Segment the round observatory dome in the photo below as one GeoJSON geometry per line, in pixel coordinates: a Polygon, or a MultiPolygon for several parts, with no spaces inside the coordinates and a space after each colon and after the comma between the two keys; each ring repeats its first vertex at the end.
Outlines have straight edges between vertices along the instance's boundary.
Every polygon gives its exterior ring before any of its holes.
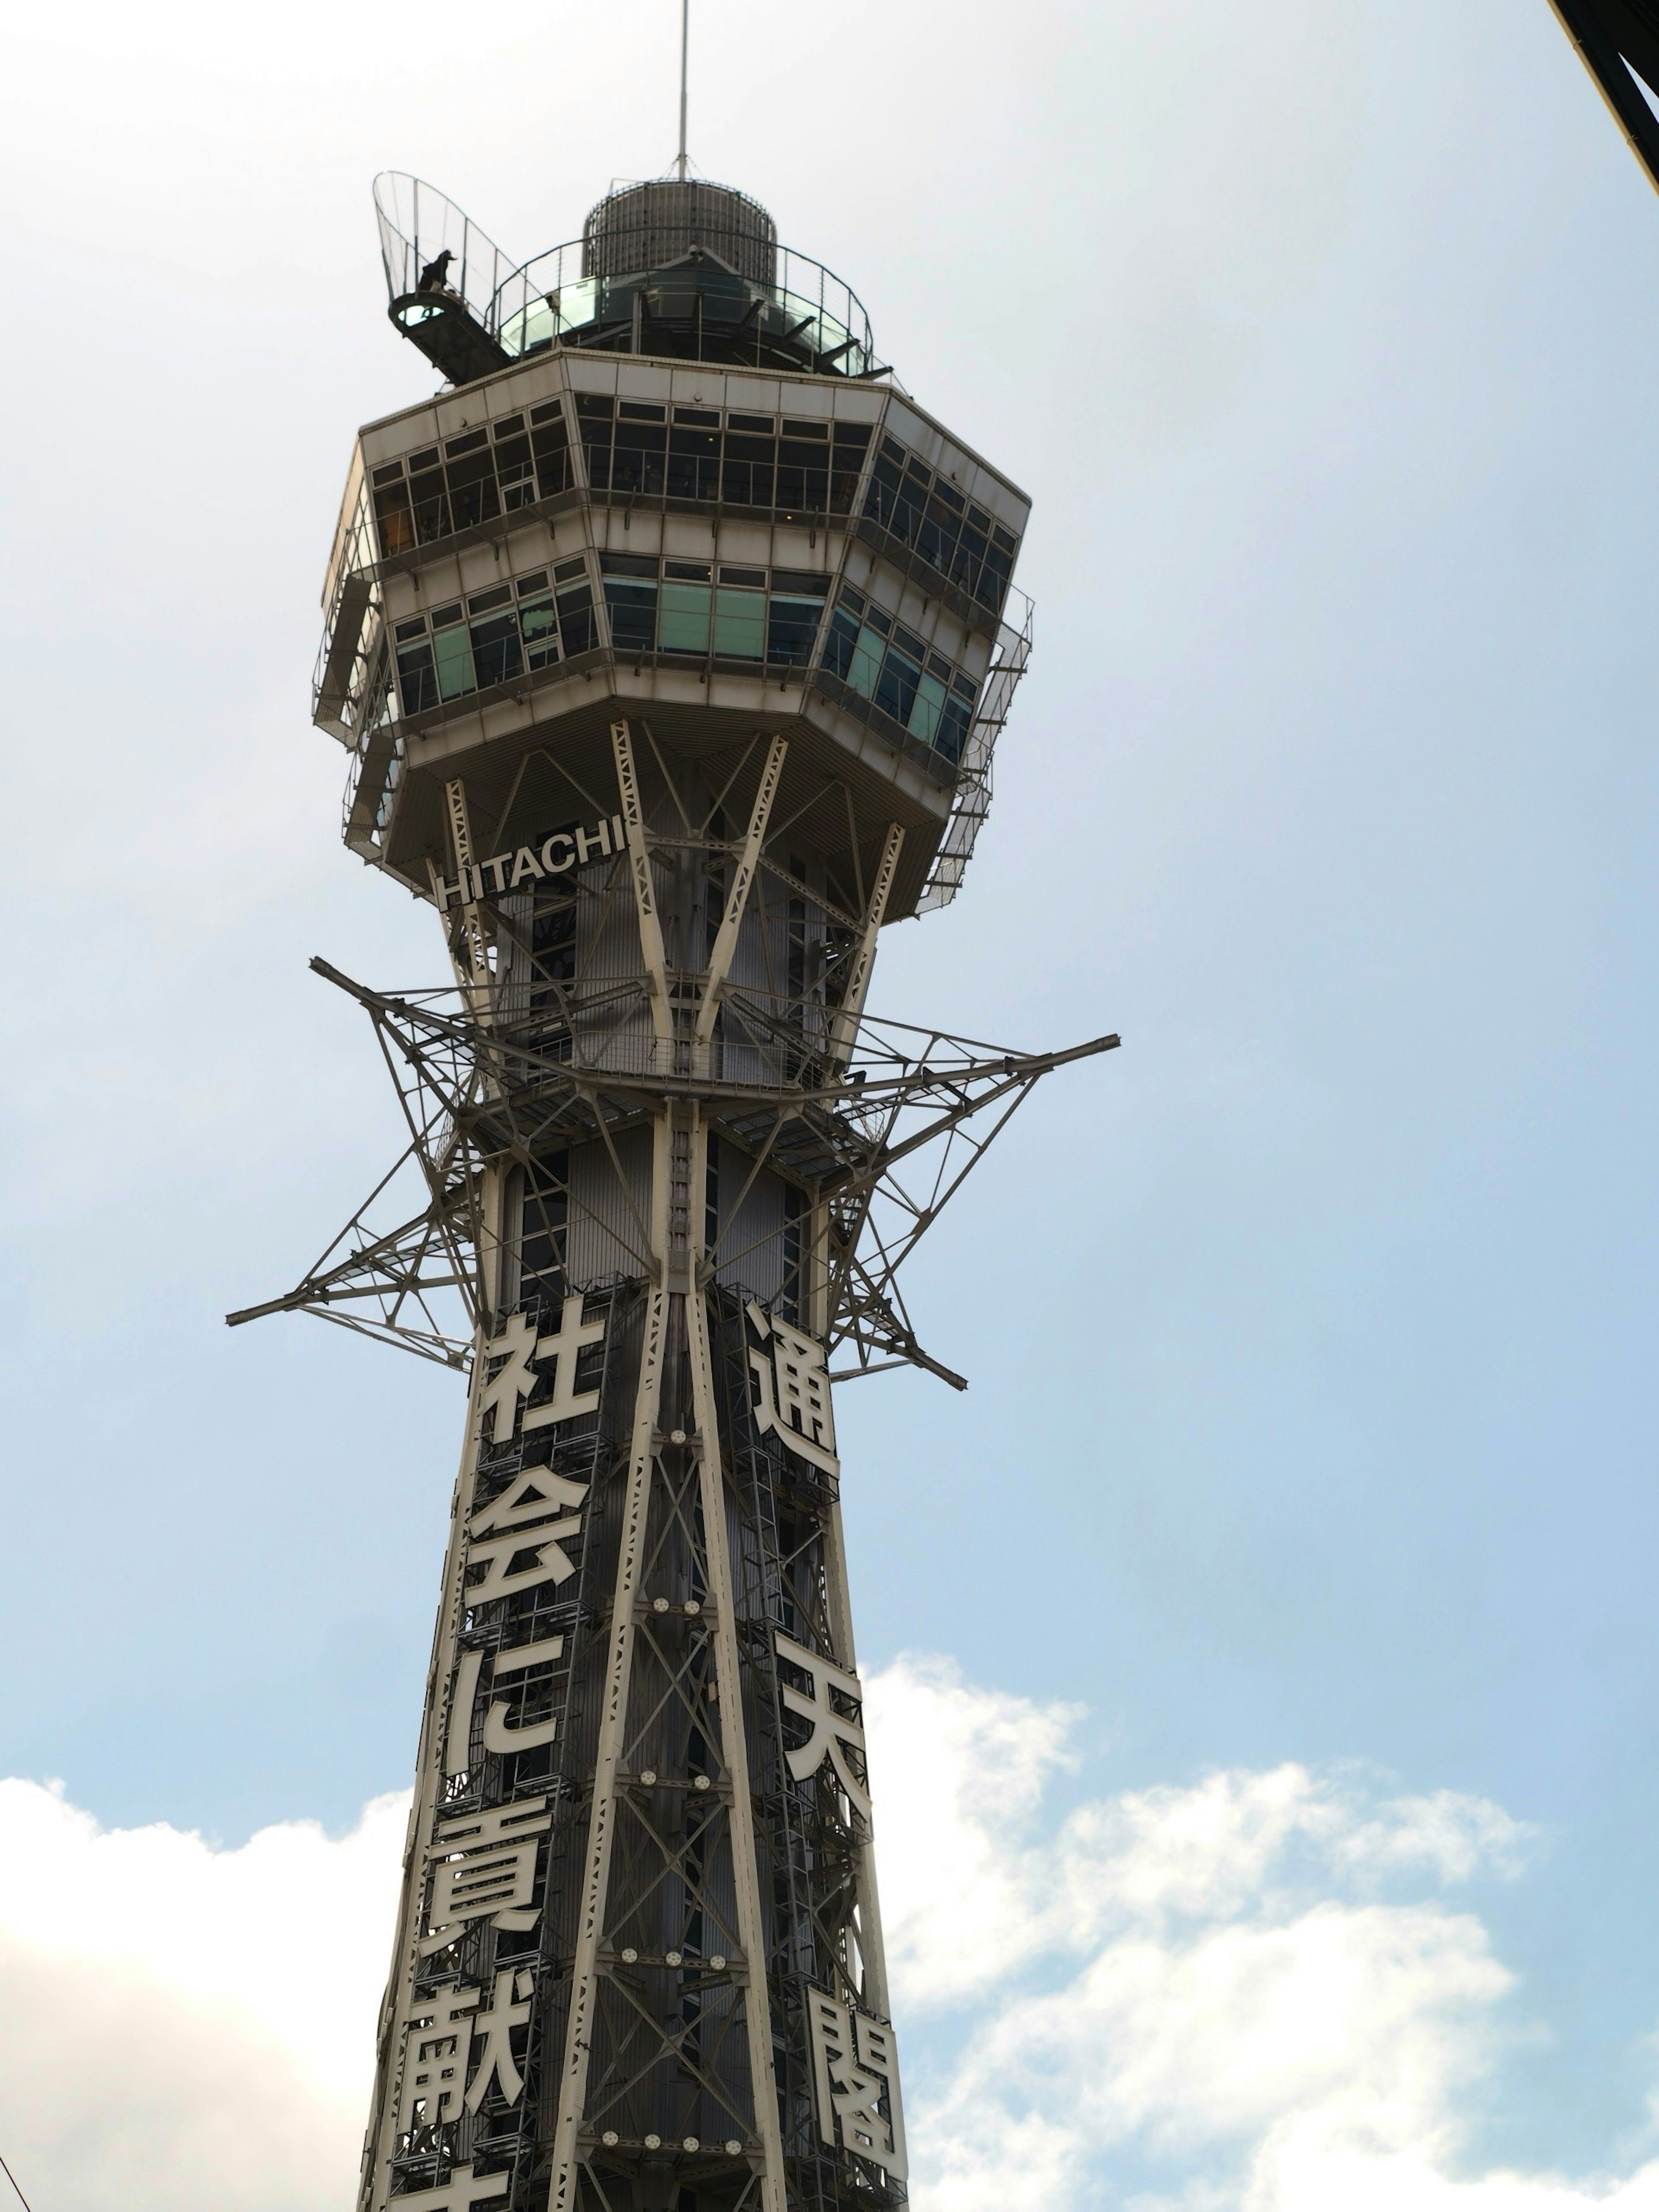
{"type": "Polygon", "coordinates": [[[756,202],[734,189],[702,181],[661,179],[620,186],[600,201],[589,211],[583,231],[583,276],[611,276],[669,266],[699,248],[715,256],[731,270],[752,283],[770,288],[776,278],[777,234],[772,217],[756,202]]]}

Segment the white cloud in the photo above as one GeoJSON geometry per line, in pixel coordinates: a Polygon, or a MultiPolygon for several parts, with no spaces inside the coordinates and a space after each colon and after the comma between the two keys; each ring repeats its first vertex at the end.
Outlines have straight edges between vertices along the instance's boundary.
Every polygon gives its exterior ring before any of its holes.
{"type": "Polygon", "coordinates": [[[1513,1977],[1492,1954],[1483,1924],[1443,1893],[1477,1875],[1517,1876],[1533,1838],[1496,1804],[1455,1793],[1389,1798],[1356,1772],[1317,1776],[1294,1764],[1081,1804],[1045,1836],[1038,1821],[1045,1785],[1067,1768],[1074,1710],[976,1691],[942,1662],[902,1661],[872,1684],[884,1909],[902,2014],[953,2007],[977,2025],[932,2094],[912,2097],[913,2197],[920,2212],[1028,2212],[1097,2204],[1210,2212],[1585,2212],[1594,2204],[1639,2212],[1659,2206],[1659,2164],[1619,2186],[1458,2172],[1469,2102],[1525,2030],[1512,2016],[1513,1977]]]}
{"type": "MultiPolygon", "coordinates": [[[[1044,1824],[1044,1794],[1074,1771],[1075,1709],[973,1688],[945,1662],[903,1660],[870,1683],[883,1877],[896,1995],[911,2075],[910,2114],[917,2212],[1079,2212],[1093,2204],[1160,2212],[1659,2212],[1659,2164],[1601,2182],[1467,2172],[1467,2115],[1521,2033],[1512,1981],[1476,1915],[1446,1893],[1474,1877],[1521,1874],[1530,1839],[1498,1806],[1455,1794],[1389,1798],[1356,1772],[1317,1776],[1295,1765],[1089,1802],[1044,1824]]],[[[380,1799],[339,1839],[304,1821],[270,1827],[234,1850],[164,1826],[108,1832],[49,1787],[1,1782],[0,2145],[38,2204],[76,2212],[286,2212],[296,2203],[345,2212],[353,2191],[405,1820],[405,1801],[380,1799]]]]}
{"type": "Polygon", "coordinates": [[[12,1779],[0,1784],[0,1863],[7,1869],[0,1929],[0,2147],[34,2204],[58,2212],[281,2212],[349,2204],[366,2117],[373,2027],[392,1942],[393,1904],[408,1801],[377,1799],[349,1834],[332,1840],[311,1821],[267,1827],[234,1850],[165,1826],[108,1832],[52,1789],[12,1779]]]}

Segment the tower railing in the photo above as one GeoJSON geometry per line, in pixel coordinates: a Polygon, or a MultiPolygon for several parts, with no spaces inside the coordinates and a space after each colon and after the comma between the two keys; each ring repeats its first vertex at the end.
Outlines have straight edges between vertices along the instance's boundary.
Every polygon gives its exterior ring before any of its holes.
{"type": "Polygon", "coordinates": [[[792,349],[816,371],[858,378],[878,373],[869,318],[852,289],[817,261],[781,246],[774,248],[775,276],[764,283],[731,270],[709,249],[697,248],[666,266],[619,274],[585,274],[589,242],[578,240],[552,248],[513,270],[500,285],[483,319],[487,331],[509,357],[519,358],[557,343],[600,345],[608,336],[629,338],[626,350],[648,350],[649,326],[654,323],[695,324],[726,345],[752,331],[757,349],[770,346],[792,349]]]}

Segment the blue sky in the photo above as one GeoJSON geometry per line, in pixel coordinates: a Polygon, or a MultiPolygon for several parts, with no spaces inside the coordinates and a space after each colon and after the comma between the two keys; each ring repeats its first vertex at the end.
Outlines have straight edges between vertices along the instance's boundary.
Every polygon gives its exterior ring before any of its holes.
{"type": "MultiPolygon", "coordinates": [[[[1626,2170],[1644,2152],[1659,2013],[1656,1747],[1653,562],[1659,209],[1542,0],[1180,0],[1174,5],[697,9],[691,150],[855,286],[906,385],[1034,495],[1020,580],[1037,600],[1037,653],[999,762],[996,807],[956,908],[888,933],[875,1006],[1025,1046],[1121,1030],[1123,1051],[1051,1079],[918,1256],[908,1294],[924,1341],[974,1387],[884,1376],[842,1394],[854,1591],[865,1663],[944,1654],[989,1696],[1085,1707],[1033,1820],[1051,1841],[1064,1809],[1295,1765],[1397,1803],[1446,1792],[1498,1807],[1530,1840],[1466,1893],[1512,1981],[1505,2045],[1464,2101],[1452,2172],[1626,2170]]],[[[219,1316],[294,1279],[396,1149],[392,1103],[360,1016],[305,971],[311,953],[388,984],[436,974],[430,923],[337,844],[342,755],[306,720],[322,565],[354,428],[430,388],[384,320],[368,184],[380,166],[420,171],[522,255],[569,235],[611,177],[655,172],[673,151],[675,9],[503,7],[463,31],[432,4],[300,6],[258,24],[170,0],[141,17],[95,7],[12,33],[0,145],[8,246],[8,937],[4,1328],[9,1555],[0,1774],[42,1780],[115,1829],[162,1821],[234,1847],[268,1824],[315,1818],[334,1834],[407,1780],[460,1410],[452,1379],[307,1322],[227,1333],[219,1316]]],[[[915,2037],[941,2068],[993,2002],[915,2037]]]]}

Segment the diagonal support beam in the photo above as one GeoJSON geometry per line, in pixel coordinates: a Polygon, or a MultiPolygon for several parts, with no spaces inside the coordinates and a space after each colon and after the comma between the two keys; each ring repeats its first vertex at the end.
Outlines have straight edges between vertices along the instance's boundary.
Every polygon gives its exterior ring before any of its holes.
{"type": "Polygon", "coordinates": [[[694,1027],[695,1066],[702,1073],[714,1024],[721,987],[730,969],[787,750],[787,739],[776,734],[771,739],[751,812],[746,835],[728,892],[724,915],[709,955],[705,986],[694,1027]]]}
{"type": "Polygon", "coordinates": [[[889,828],[840,1006],[833,1026],[830,1056],[832,1067],[838,1071],[846,1066],[854,1048],[872,969],[878,932],[884,921],[904,838],[903,826],[892,823],[889,828]]]}
{"type": "Polygon", "coordinates": [[[672,1068],[673,1017],[669,992],[664,938],[652,878],[648,845],[629,723],[621,719],[611,726],[628,854],[638,917],[641,945],[648,980],[653,1023],[663,1073],[672,1068]]]}

